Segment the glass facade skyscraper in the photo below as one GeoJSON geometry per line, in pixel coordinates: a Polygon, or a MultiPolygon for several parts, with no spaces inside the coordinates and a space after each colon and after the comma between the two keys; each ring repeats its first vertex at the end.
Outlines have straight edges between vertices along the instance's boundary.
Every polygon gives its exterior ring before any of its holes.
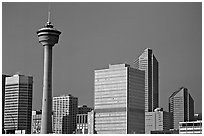
{"type": "Polygon", "coordinates": [[[181,87],[179,90],[174,92],[169,98],[169,112],[172,112],[173,114],[173,125],[174,129],[179,129],[179,122],[192,121],[194,120],[194,101],[189,92],[187,88],[181,87]]]}
{"type": "Polygon", "coordinates": [[[142,54],[139,57],[136,61],[136,68],[145,71],[145,112],[153,112],[154,110],[154,109],[159,107],[159,64],[156,58],[153,53],[153,52],[150,48],[146,48],[142,54]]]}
{"type": "Polygon", "coordinates": [[[33,77],[16,74],[10,77],[6,77],[5,84],[5,101],[4,120],[4,128],[6,131],[15,130],[24,130],[26,134],[30,134],[31,132],[31,128],[32,108],[32,102],[33,82],[33,77]]]}
{"type": "Polygon", "coordinates": [[[115,65],[109,65],[108,69],[95,70],[95,98],[94,102],[95,116],[95,129],[97,134],[121,134],[140,133],[144,133],[145,123],[145,116],[144,111],[145,105],[144,107],[145,94],[144,90],[145,82],[144,75],[145,77],[144,71],[133,68],[126,64],[117,64],[115,65]]]}

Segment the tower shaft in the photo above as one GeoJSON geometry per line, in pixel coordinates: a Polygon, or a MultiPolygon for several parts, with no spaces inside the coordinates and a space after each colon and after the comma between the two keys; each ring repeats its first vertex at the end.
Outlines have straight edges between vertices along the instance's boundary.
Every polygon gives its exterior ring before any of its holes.
{"type": "Polygon", "coordinates": [[[53,27],[53,26],[49,20],[48,20],[47,24],[42,28],[37,31],[39,42],[43,45],[44,49],[44,67],[43,86],[43,90],[42,109],[42,113],[41,130],[41,134],[46,134],[53,133],[52,130],[52,49],[54,45],[58,43],[59,37],[59,36],[61,33],[61,32],[54,28],[53,27]]]}
{"type": "Polygon", "coordinates": [[[41,134],[45,134],[52,133],[52,46],[48,45],[45,45],[44,48],[44,68],[43,85],[43,91],[42,108],[42,115],[41,130],[41,134]]]}

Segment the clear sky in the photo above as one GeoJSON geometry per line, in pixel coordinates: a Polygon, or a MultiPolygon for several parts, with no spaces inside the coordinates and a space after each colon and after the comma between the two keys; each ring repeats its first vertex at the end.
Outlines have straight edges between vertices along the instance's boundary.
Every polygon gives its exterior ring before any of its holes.
{"type": "MultiPolygon", "coordinates": [[[[168,111],[168,99],[171,94],[183,86],[189,89],[195,103],[195,112],[202,112],[202,17],[202,3],[68,3],[51,3],[51,21],[57,29],[59,29],[62,33],[58,44],[53,47],[53,96],[58,96],[64,94],[71,94],[79,98],[79,105],[86,104],[93,107],[94,103],[94,69],[107,68],[109,64],[120,63],[127,63],[133,65],[134,60],[142,53],[145,48],[151,48],[156,57],[159,62],[159,86],[160,106],[168,111]]],[[[36,32],[39,28],[43,27],[47,20],[48,8],[49,3],[2,3],[2,74],[12,74],[19,72],[26,75],[32,75],[34,78],[33,103],[33,110],[37,110],[41,109],[43,70],[43,46],[39,44],[36,32]]]]}

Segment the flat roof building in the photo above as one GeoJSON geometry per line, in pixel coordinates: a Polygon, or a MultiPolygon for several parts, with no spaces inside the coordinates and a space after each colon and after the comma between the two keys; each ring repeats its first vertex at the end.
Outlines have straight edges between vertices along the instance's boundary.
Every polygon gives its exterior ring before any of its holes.
{"type": "Polygon", "coordinates": [[[77,124],[76,131],[77,134],[88,134],[88,113],[92,111],[93,109],[89,107],[86,106],[88,105],[82,105],[84,106],[79,106],[78,108],[77,119],[76,117],[77,121],[76,119],[77,124]]]}
{"type": "Polygon", "coordinates": [[[172,124],[172,113],[164,111],[163,110],[162,108],[157,108],[153,111],[155,112],[145,112],[145,134],[151,134],[151,131],[164,131],[169,130],[173,127],[172,124]]]}
{"type": "Polygon", "coordinates": [[[198,120],[196,121],[191,121],[183,122],[179,122],[179,134],[202,134],[202,120],[198,120]]]}
{"type": "Polygon", "coordinates": [[[64,95],[56,97],[53,97],[53,123],[54,133],[57,134],[73,134],[75,132],[76,128],[76,119],[78,103],[78,98],[73,96],[69,94],[70,95],[64,95]]]}
{"type": "Polygon", "coordinates": [[[145,112],[144,114],[145,106],[145,75],[144,71],[133,68],[126,64],[117,64],[113,65],[109,65],[108,69],[95,70],[95,97],[94,101],[95,119],[95,129],[97,134],[125,134],[140,133],[144,133],[145,127],[145,112]]]}
{"type": "Polygon", "coordinates": [[[31,127],[32,107],[32,103],[33,83],[33,77],[29,76],[21,75],[17,74],[10,77],[6,77],[5,84],[5,101],[4,120],[4,128],[6,131],[19,130],[24,130],[26,134],[30,134],[31,132],[31,127]]]}
{"type": "Polygon", "coordinates": [[[31,133],[34,134],[40,134],[41,130],[41,123],[42,111],[41,110],[39,111],[32,111],[32,128],[31,133]]]}

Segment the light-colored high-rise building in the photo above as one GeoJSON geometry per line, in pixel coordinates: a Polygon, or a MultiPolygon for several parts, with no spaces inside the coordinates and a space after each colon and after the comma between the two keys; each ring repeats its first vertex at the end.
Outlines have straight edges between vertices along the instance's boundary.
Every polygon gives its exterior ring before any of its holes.
{"type": "Polygon", "coordinates": [[[157,108],[153,111],[155,112],[145,112],[145,134],[151,134],[151,131],[166,131],[171,129],[172,127],[172,113],[170,112],[163,111],[163,109],[161,108],[157,108]]]}
{"type": "Polygon", "coordinates": [[[54,124],[53,125],[54,133],[57,134],[71,134],[75,132],[76,128],[76,119],[78,104],[78,98],[73,96],[69,94],[70,95],[64,95],[57,97],[53,97],[53,120],[54,124]]]}
{"type": "Polygon", "coordinates": [[[5,80],[6,82],[6,77],[9,77],[9,75],[2,75],[2,94],[1,92],[2,96],[2,134],[5,134],[4,127],[4,113],[5,99],[5,82],[6,84],[5,80]]]}
{"type": "Polygon", "coordinates": [[[194,101],[189,92],[187,88],[181,87],[179,90],[174,92],[169,98],[169,112],[172,112],[173,114],[173,128],[175,129],[179,129],[179,122],[192,121],[194,120],[194,101]]]}
{"type": "Polygon", "coordinates": [[[95,98],[94,102],[95,118],[95,129],[97,134],[123,134],[140,133],[144,133],[145,127],[145,116],[144,109],[145,107],[144,102],[145,96],[144,85],[145,87],[144,71],[133,68],[126,64],[117,64],[115,65],[109,65],[108,69],[95,70],[95,98]]]}
{"type": "Polygon", "coordinates": [[[19,75],[20,74],[16,74],[10,77],[6,77],[5,86],[5,101],[4,120],[4,128],[6,131],[17,130],[21,130],[25,131],[26,134],[30,134],[31,132],[31,127],[32,107],[32,102],[33,82],[33,77],[29,76],[19,75]]]}
{"type": "Polygon", "coordinates": [[[145,71],[145,112],[153,112],[155,108],[159,107],[159,64],[154,54],[153,53],[152,49],[148,48],[146,48],[142,54],[139,57],[136,61],[136,68],[140,69],[145,71]]]}

